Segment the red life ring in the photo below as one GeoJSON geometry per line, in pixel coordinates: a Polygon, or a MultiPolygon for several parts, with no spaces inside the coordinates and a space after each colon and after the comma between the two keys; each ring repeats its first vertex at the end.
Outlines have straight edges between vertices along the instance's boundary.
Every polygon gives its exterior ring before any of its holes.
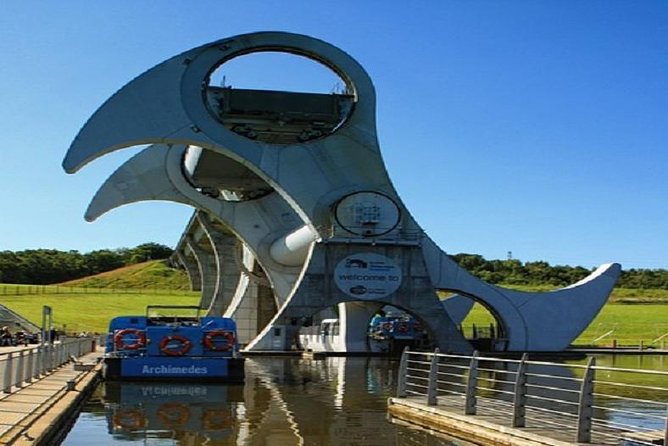
{"type": "Polygon", "coordinates": [[[114,334],[114,344],[117,350],[134,350],[142,348],[146,345],[146,338],[145,331],[137,329],[131,328],[119,330],[114,334]],[[133,335],[134,337],[134,342],[126,342],[126,336],[133,335]]]}
{"type": "Polygon", "coordinates": [[[409,328],[407,323],[405,322],[400,322],[397,327],[397,331],[401,333],[405,333],[408,332],[409,328]]]}
{"type": "Polygon", "coordinates": [[[159,345],[160,351],[169,356],[183,356],[189,351],[192,346],[192,342],[187,338],[183,336],[177,335],[172,335],[164,337],[161,341],[159,345]],[[169,348],[172,341],[177,341],[179,345],[178,344],[178,349],[169,348]]]}
{"type": "Polygon", "coordinates": [[[205,409],[202,418],[202,426],[203,430],[209,431],[213,431],[222,430],[229,428],[232,424],[232,419],[229,412],[225,409],[205,409]]]}
{"type": "Polygon", "coordinates": [[[130,409],[128,410],[120,410],[115,413],[113,417],[113,424],[114,428],[118,428],[130,430],[143,429],[146,425],[146,420],[142,412],[136,409],[130,409]]]}
{"type": "Polygon", "coordinates": [[[236,342],[235,337],[233,332],[226,330],[214,330],[209,332],[205,335],[203,343],[209,350],[214,351],[227,351],[233,348],[236,342]],[[225,342],[216,342],[216,338],[222,337],[225,342]]]}
{"type": "Polygon", "coordinates": [[[180,426],[186,424],[190,418],[190,411],[187,405],[177,403],[166,403],[161,405],[157,412],[158,417],[164,426],[180,426]]]}

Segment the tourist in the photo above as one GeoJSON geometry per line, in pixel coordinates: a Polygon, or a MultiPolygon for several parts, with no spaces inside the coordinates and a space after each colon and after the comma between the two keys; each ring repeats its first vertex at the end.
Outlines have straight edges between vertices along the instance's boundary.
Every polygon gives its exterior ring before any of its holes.
{"type": "Polygon", "coordinates": [[[13,344],[13,339],[12,334],[7,326],[3,326],[1,330],[0,331],[0,346],[12,346],[13,344]]]}

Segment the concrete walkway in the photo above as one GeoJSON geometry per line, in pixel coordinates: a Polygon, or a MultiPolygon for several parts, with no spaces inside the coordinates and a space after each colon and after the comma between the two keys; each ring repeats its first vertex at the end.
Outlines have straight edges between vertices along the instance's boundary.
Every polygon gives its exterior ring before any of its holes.
{"type": "Polygon", "coordinates": [[[100,376],[102,350],[79,357],[76,365],[72,362],[67,363],[44,376],[29,383],[25,383],[19,388],[13,388],[11,394],[0,394],[0,445],[40,445],[49,443],[77,412],[76,410],[94,388],[100,376]]]}

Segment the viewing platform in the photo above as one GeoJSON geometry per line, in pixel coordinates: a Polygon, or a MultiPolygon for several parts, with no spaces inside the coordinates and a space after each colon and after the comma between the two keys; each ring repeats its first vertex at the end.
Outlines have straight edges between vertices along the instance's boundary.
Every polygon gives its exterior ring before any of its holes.
{"type": "Polygon", "coordinates": [[[388,399],[388,410],[393,422],[407,422],[481,445],[535,446],[540,445],[560,446],[573,445],[623,445],[632,446],[668,444],[668,372],[604,367],[596,366],[592,357],[586,365],[531,361],[525,355],[521,360],[461,355],[404,351],[399,371],[397,397],[388,399]]]}
{"type": "Polygon", "coordinates": [[[3,385],[3,391],[0,395],[0,445],[47,445],[56,443],[59,436],[64,434],[70,424],[78,414],[78,409],[95,387],[100,376],[102,351],[97,349],[94,341],[90,338],[74,338],[50,345],[19,347],[4,347],[0,352],[0,381],[3,385]]]}

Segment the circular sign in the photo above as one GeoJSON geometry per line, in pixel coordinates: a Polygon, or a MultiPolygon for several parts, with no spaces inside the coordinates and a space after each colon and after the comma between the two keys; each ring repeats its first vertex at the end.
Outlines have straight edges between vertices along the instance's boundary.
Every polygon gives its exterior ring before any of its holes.
{"type": "Polygon", "coordinates": [[[400,218],[400,210],[394,201],[388,197],[382,194],[370,191],[363,191],[347,195],[338,202],[335,209],[335,219],[341,227],[350,233],[367,237],[371,237],[383,235],[393,230],[399,224],[400,218]]]}
{"type": "Polygon", "coordinates": [[[349,296],[363,300],[378,299],[389,295],[397,290],[401,284],[402,278],[401,269],[388,257],[372,253],[358,253],[347,257],[338,263],[334,271],[334,280],[339,289],[349,296]]]}

